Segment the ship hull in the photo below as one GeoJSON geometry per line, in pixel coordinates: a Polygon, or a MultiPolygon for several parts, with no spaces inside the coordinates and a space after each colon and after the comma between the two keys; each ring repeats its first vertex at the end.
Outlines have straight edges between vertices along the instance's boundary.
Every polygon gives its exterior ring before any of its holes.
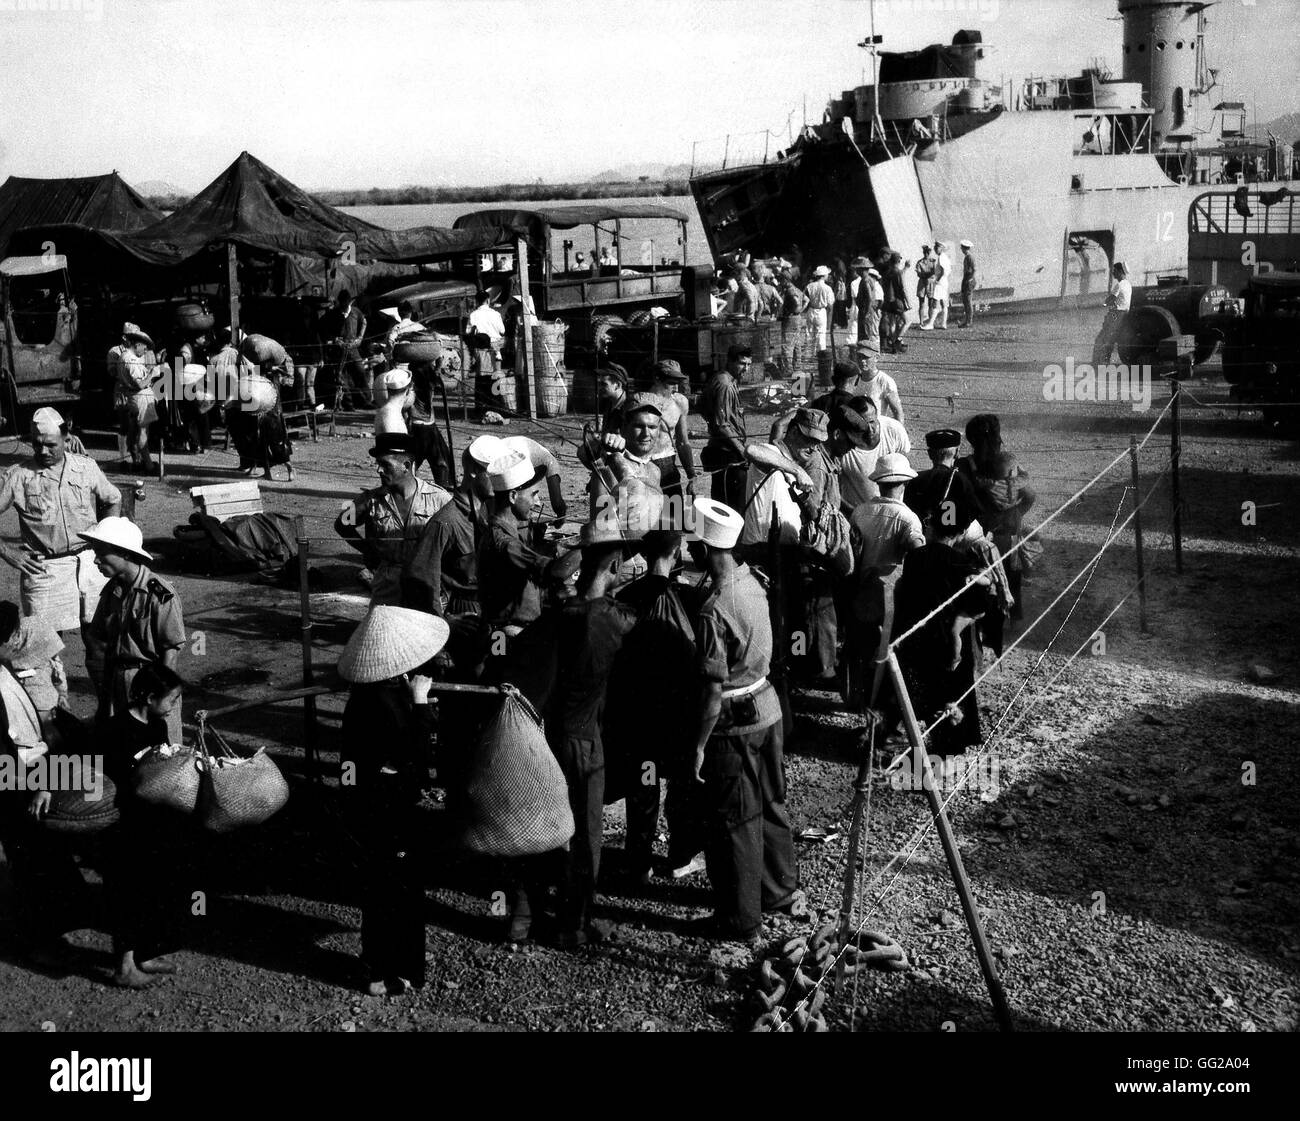
{"type": "Polygon", "coordinates": [[[797,244],[806,262],[819,264],[874,251],[887,244],[914,262],[923,243],[946,242],[957,265],[957,241],[972,240],[978,269],[977,301],[982,304],[1044,305],[1100,302],[1105,296],[1110,264],[1123,261],[1135,287],[1155,286],[1160,278],[1187,274],[1188,207],[1207,185],[1171,183],[1152,155],[1094,156],[1073,154],[1080,120],[1074,112],[995,113],[980,127],[954,139],[870,165],[854,146],[838,139],[808,146],[782,165],[701,175],[691,182],[714,255],[740,248],[764,255],[786,255],[797,244]],[[728,196],[748,192],[745,221],[719,221],[728,196]]]}

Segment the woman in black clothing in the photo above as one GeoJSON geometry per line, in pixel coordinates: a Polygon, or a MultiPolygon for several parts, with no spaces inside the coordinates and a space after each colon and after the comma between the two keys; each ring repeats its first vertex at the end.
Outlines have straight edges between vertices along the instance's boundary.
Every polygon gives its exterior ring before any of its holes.
{"type": "Polygon", "coordinates": [[[131,771],[150,750],[168,743],[167,715],[180,703],[184,682],[177,673],[159,662],[143,666],[131,683],[127,708],[110,719],[106,729],[105,772],[116,783],[121,814],[105,879],[117,966],[112,980],[120,987],[143,988],[153,983],[159,975],[176,973],[176,966],[163,960],[161,955],[174,947],[176,923],[189,899],[178,873],[185,862],[177,860],[177,841],[185,823],[174,811],[150,805],[132,795],[131,771]]]}
{"type": "Polygon", "coordinates": [[[361,849],[362,897],[362,961],[369,973],[368,992],[372,995],[398,995],[425,983],[424,889],[418,860],[420,791],[428,780],[431,716],[428,700],[432,679],[423,670],[445,645],[450,628],[443,618],[396,606],[376,606],[349,639],[338,665],[339,675],[353,684],[343,715],[340,788],[349,833],[361,849]]]}
{"type": "Polygon", "coordinates": [[[989,608],[989,579],[969,556],[952,547],[964,535],[966,527],[946,526],[936,517],[926,521],[927,544],[907,554],[895,593],[894,633],[901,636],[960,591],[955,600],[898,645],[897,651],[913,707],[923,725],[957,705],[960,720],[945,719],[934,728],[927,741],[928,753],[944,757],[961,754],[981,742],[980,717],[975,693],[976,649],[971,624],[989,608]]]}

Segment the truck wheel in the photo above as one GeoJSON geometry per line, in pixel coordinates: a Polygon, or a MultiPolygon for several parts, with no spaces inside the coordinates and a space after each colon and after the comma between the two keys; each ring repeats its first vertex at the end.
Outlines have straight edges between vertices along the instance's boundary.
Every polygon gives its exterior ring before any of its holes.
{"type": "Polygon", "coordinates": [[[1129,312],[1120,331],[1117,346],[1121,361],[1128,365],[1157,364],[1159,342],[1180,335],[1179,323],[1167,309],[1158,306],[1146,305],[1129,312]]]}

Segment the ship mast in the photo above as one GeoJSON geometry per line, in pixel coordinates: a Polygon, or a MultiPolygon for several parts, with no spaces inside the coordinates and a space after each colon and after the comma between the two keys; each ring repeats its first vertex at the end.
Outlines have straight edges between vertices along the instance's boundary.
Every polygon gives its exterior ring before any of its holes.
{"type": "Polygon", "coordinates": [[[872,62],[872,108],[871,141],[884,140],[883,122],[879,113],[878,72],[878,61],[877,48],[884,38],[876,33],[875,22],[875,0],[869,0],[870,22],[870,36],[858,44],[870,53],[872,62]]]}

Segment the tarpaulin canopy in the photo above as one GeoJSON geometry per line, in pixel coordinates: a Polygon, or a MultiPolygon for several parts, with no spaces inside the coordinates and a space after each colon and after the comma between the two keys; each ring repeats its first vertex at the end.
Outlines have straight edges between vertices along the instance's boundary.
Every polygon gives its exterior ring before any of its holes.
{"type": "MultiPolygon", "coordinates": [[[[257,252],[318,258],[399,263],[431,262],[496,246],[503,236],[493,229],[455,230],[428,226],[396,231],[379,227],[322,203],[245,151],[220,175],[182,208],[142,230],[104,232],[77,236],[81,247],[102,256],[133,258],[138,263],[159,267],[178,265],[212,248],[231,244],[257,252]]],[[[48,231],[27,229],[27,236],[48,231]]]]}
{"type": "Polygon", "coordinates": [[[537,241],[544,225],[554,229],[567,229],[619,219],[665,219],[681,222],[688,222],[688,215],[678,209],[661,204],[619,201],[615,199],[598,201],[587,204],[529,209],[500,208],[476,211],[455,220],[454,229],[461,230],[493,228],[513,233],[537,241]]]}
{"type": "Polygon", "coordinates": [[[228,243],[268,252],[325,258],[335,257],[409,263],[434,260],[494,246],[498,239],[483,232],[456,231],[429,226],[403,230],[387,230],[324,204],[245,151],[227,169],[182,208],[137,236],[122,239],[125,244],[152,253],[174,253],[185,259],[216,243],[228,243]]]}
{"type": "Polygon", "coordinates": [[[0,256],[6,255],[12,235],[20,228],[65,223],[75,223],[92,229],[137,230],[151,225],[163,218],[162,212],[153,208],[113,171],[106,175],[71,178],[40,179],[10,176],[0,187],[0,256]]]}

